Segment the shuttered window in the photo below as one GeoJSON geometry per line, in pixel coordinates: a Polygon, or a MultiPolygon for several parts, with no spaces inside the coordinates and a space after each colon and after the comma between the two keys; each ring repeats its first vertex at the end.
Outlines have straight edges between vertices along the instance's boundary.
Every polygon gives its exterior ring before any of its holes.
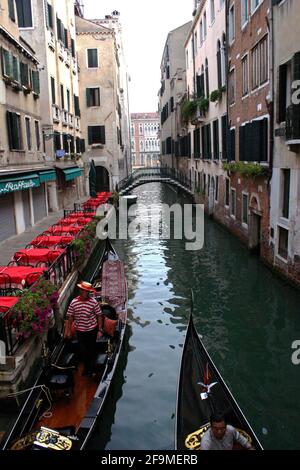
{"type": "Polygon", "coordinates": [[[199,98],[204,97],[205,93],[204,86],[204,74],[200,74],[202,75],[197,75],[197,98],[199,98]]]}
{"type": "Polygon", "coordinates": [[[40,85],[39,72],[34,70],[32,72],[32,87],[35,94],[39,95],[40,93],[40,85]]]}
{"type": "Polygon", "coordinates": [[[13,79],[18,83],[22,82],[21,81],[20,68],[20,63],[18,58],[14,56],[13,57],[13,79]]]}
{"type": "Polygon", "coordinates": [[[100,88],[87,88],[86,91],[87,107],[91,107],[100,106],[100,88]]]}
{"type": "Polygon", "coordinates": [[[39,121],[35,121],[35,130],[36,142],[36,146],[38,152],[40,149],[41,140],[40,139],[40,132],[39,121]]]}
{"type": "Polygon", "coordinates": [[[228,124],[228,120],[227,115],[223,116],[222,117],[222,158],[223,160],[227,159],[227,136],[228,124]]]}
{"type": "Polygon", "coordinates": [[[283,177],[283,189],[282,210],[282,216],[287,219],[289,219],[290,205],[290,179],[291,173],[290,169],[284,169],[283,171],[282,169],[283,177]]]}
{"type": "Polygon", "coordinates": [[[15,16],[15,9],[14,0],[8,0],[8,4],[9,18],[13,21],[15,22],[16,17],[15,16]]]}
{"type": "Polygon", "coordinates": [[[218,119],[213,122],[213,136],[214,154],[214,159],[219,159],[220,146],[219,143],[219,121],[218,119]]]}
{"type": "Polygon", "coordinates": [[[21,62],[20,65],[21,78],[21,82],[22,86],[28,87],[29,85],[29,71],[28,64],[25,64],[21,62]]]}
{"type": "Polygon", "coordinates": [[[72,57],[74,58],[76,57],[75,42],[75,41],[72,37],[71,39],[71,45],[72,57]]]}
{"type": "Polygon", "coordinates": [[[87,54],[88,52],[88,68],[98,68],[98,49],[88,49],[87,54]]]}
{"type": "Polygon", "coordinates": [[[16,0],[17,13],[18,19],[18,24],[20,28],[32,28],[33,26],[32,11],[31,0],[16,0]]]}
{"type": "Polygon", "coordinates": [[[55,80],[52,76],[51,78],[51,92],[52,100],[52,104],[56,104],[56,87],[55,80]]]}
{"type": "Polygon", "coordinates": [[[268,162],[268,120],[266,117],[265,119],[254,121],[245,125],[240,127],[239,131],[240,161],[255,162],[268,162]]]}
{"type": "Polygon", "coordinates": [[[79,97],[75,95],[74,96],[74,105],[75,115],[76,117],[80,117],[81,115],[79,101],[79,97]]]}
{"type": "Polygon", "coordinates": [[[3,72],[4,76],[13,78],[13,57],[12,53],[4,49],[2,49],[3,67],[3,72]]]}
{"type": "Polygon", "coordinates": [[[25,117],[26,134],[27,142],[27,147],[28,151],[31,151],[32,149],[31,130],[30,118],[25,117]]]}
{"type": "Polygon", "coordinates": [[[89,126],[88,129],[88,141],[89,145],[98,144],[104,144],[106,143],[105,130],[105,126],[89,126]]]}
{"type": "Polygon", "coordinates": [[[65,104],[64,91],[64,87],[61,83],[60,87],[61,95],[61,109],[65,110],[63,109],[65,109],[65,104]]]}
{"type": "Polygon", "coordinates": [[[22,150],[22,135],[21,120],[20,115],[7,111],[7,126],[9,145],[10,150],[22,150]]]}
{"type": "Polygon", "coordinates": [[[49,22],[49,26],[53,31],[54,27],[53,14],[53,9],[52,4],[51,6],[48,2],[47,6],[49,22]]]}

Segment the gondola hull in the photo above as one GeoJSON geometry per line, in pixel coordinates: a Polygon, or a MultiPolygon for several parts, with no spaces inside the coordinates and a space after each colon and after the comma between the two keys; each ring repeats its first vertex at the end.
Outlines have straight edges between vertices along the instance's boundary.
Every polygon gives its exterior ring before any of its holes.
{"type": "Polygon", "coordinates": [[[257,449],[262,449],[261,444],[225,383],[205,348],[196,331],[193,320],[193,316],[191,315],[187,331],[182,357],[178,387],[177,400],[176,425],[175,448],[179,450],[200,450],[201,435],[209,428],[209,423],[211,415],[219,412],[225,416],[227,423],[239,429],[248,436],[253,446],[257,449]]]}

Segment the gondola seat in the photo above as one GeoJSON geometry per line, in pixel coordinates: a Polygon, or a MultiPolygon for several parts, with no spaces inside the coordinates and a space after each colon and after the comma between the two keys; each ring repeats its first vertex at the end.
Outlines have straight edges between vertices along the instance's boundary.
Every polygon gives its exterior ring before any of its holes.
{"type": "Polygon", "coordinates": [[[49,372],[47,382],[47,387],[55,394],[62,394],[68,397],[73,393],[74,389],[74,376],[73,376],[75,368],[74,366],[68,367],[63,367],[53,364],[49,372]]]}
{"type": "Polygon", "coordinates": [[[59,362],[59,366],[64,368],[73,367],[71,366],[77,367],[78,363],[77,355],[73,352],[68,352],[60,358],[59,362]]]}
{"type": "Polygon", "coordinates": [[[105,353],[99,353],[96,358],[95,365],[96,372],[97,371],[101,371],[104,367],[108,358],[108,355],[105,353]]]}

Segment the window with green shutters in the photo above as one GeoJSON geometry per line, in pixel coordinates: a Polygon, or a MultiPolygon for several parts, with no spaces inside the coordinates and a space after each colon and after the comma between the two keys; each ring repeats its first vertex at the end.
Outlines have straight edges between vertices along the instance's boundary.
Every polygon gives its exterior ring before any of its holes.
{"type": "Polygon", "coordinates": [[[28,64],[22,63],[21,61],[20,65],[21,79],[21,85],[25,87],[27,87],[30,85],[29,80],[29,69],[28,64]]]}
{"type": "Polygon", "coordinates": [[[89,145],[98,144],[104,144],[106,143],[105,130],[105,126],[89,126],[88,129],[88,141],[89,145]]]}
{"type": "Polygon", "coordinates": [[[12,78],[13,76],[13,57],[12,53],[4,49],[2,49],[3,65],[3,72],[4,76],[12,78]]]}
{"type": "Polygon", "coordinates": [[[18,58],[14,56],[13,57],[13,78],[15,82],[19,83],[21,82],[20,71],[20,63],[18,58]]]}
{"type": "Polygon", "coordinates": [[[87,107],[93,107],[100,106],[100,88],[87,88],[86,91],[87,107]]]}
{"type": "Polygon", "coordinates": [[[16,0],[17,13],[18,19],[18,26],[21,28],[32,28],[33,26],[32,9],[31,0],[16,0]]]}
{"type": "Polygon", "coordinates": [[[87,50],[88,58],[88,68],[98,68],[98,49],[89,49],[87,50]]]}
{"type": "Polygon", "coordinates": [[[22,136],[21,119],[19,114],[8,111],[7,112],[7,129],[8,133],[9,149],[15,151],[22,150],[22,136]]]}
{"type": "Polygon", "coordinates": [[[13,21],[15,22],[16,17],[15,16],[15,6],[14,1],[16,0],[8,0],[8,4],[9,18],[13,21]]]}
{"type": "Polygon", "coordinates": [[[39,95],[40,93],[40,85],[39,72],[34,70],[32,72],[32,87],[35,94],[39,95]]]}

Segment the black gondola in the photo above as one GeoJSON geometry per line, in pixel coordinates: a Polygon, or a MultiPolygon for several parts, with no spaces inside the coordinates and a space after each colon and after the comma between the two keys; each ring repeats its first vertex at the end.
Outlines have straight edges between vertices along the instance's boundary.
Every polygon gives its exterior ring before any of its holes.
{"type": "Polygon", "coordinates": [[[108,240],[104,253],[91,280],[95,289],[96,297],[102,300],[102,313],[109,319],[110,327],[114,322],[115,331],[111,336],[107,333],[97,340],[97,357],[95,363],[95,373],[93,377],[87,377],[82,374],[83,366],[79,358],[78,343],[76,339],[70,340],[61,339],[60,343],[55,349],[30,392],[12,428],[2,442],[2,450],[48,449],[63,450],[77,449],[82,450],[86,447],[96,423],[100,415],[114,376],[121,351],[124,338],[127,318],[127,287],[123,264],[108,240]],[[106,297],[110,290],[114,292],[117,284],[117,291],[111,300],[106,297]],[[111,271],[112,275],[108,282],[103,281],[111,271]]]}
{"type": "Polygon", "coordinates": [[[257,450],[261,450],[262,446],[254,432],[225,383],[205,348],[196,331],[193,320],[193,315],[191,314],[185,340],[182,357],[177,395],[176,425],[175,448],[178,450],[199,450],[202,436],[210,428],[210,418],[212,414],[221,413],[226,419],[227,423],[240,430],[242,434],[246,437],[251,445],[257,450]]]}

